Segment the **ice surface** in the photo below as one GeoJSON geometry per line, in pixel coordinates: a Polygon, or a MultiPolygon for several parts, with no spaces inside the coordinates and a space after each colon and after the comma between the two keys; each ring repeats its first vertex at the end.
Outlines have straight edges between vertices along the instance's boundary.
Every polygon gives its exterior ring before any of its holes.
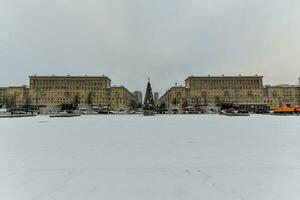
{"type": "Polygon", "coordinates": [[[113,116],[83,116],[76,118],[49,118],[44,116],[23,119],[0,119],[0,199],[7,200],[179,200],[291,200],[300,199],[300,117],[267,116],[231,117],[212,115],[178,115],[147,117],[141,116],[113,116]]]}

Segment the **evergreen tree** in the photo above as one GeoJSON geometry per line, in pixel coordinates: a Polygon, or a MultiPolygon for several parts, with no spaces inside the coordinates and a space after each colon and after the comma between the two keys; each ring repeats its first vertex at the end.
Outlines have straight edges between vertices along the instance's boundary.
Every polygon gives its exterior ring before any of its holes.
{"type": "Polygon", "coordinates": [[[148,79],[147,87],[146,89],[144,103],[144,110],[153,110],[154,108],[154,100],[153,96],[152,89],[150,81],[150,79],[148,79]]]}
{"type": "Polygon", "coordinates": [[[138,108],[138,104],[135,100],[131,100],[130,103],[130,108],[131,110],[135,110],[135,112],[138,108]]]}

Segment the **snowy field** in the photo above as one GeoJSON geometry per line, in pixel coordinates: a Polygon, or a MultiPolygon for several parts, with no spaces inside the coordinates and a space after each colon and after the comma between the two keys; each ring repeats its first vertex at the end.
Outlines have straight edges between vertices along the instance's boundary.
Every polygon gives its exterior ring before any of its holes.
{"type": "Polygon", "coordinates": [[[6,200],[180,200],[293,200],[300,199],[300,117],[266,116],[236,117],[229,117],[216,115],[172,115],[151,117],[137,116],[84,116],[76,118],[51,118],[43,116],[23,119],[0,119],[0,200],[6,200]]]}

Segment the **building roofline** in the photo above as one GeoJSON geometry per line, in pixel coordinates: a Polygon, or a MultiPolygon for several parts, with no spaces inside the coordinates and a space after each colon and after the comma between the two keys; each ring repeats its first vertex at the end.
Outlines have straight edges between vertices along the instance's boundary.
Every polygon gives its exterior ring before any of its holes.
{"type": "Polygon", "coordinates": [[[24,86],[10,86],[7,88],[28,88],[28,86],[26,85],[22,85],[24,86]]]}
{"type": "Polygon", "coordinates": [[[117,85],[114,85],[110,87],[113,88],[126,88],[126,87],[122,85],[118,86],[117,85]]]}
{"type": "Polygon", "coordinates": [[[300,86],[298,85],[293,85],[285,84],[282,84],[278,85],[265,85],[265,88],[300,88],[300,86]]]}
{"type": "Polygon", "coordinates": [[[20,86],[10,86],[4,87],[0,87],[0,89],[4,89],[15,88],[28,88],[28,86],[27,85],[24,85],[20,86]]]}
{"type": "Polygon", "coordinates": [[[186,88],[186,86],[184,85],[178,85],[176,86],[171,86],[168,90],[179,88],[186,88]]]}
{"type": "Polygon", "coordinates": [[[161,97],[157,100],[160,102],[162,98],[163,99],[168,93],[169,92],[173,89],[180,88],[181,89],[190,90],[184,86],[180,85],[181,86],[173,86],[169,88],[164,92],[162,96],[159,96],[161,97]]]}
{"type": "Polygon", "coordinates": [[[55,76],[57,75],[46,76],[48,75],[44,76],[32,75],[28,77],[31,78],[72,78],[70,79],[75,78],[105,78],[109,80],[111,80],[110,78],[104,75],[100,76],[86,76],[88,75],[82,76],[73,76],[69,75],[63,76],[55,76]]]}
{"type": "Polygon", "coordinates": [[[239,75],[235,76],[188,76],[185,80],[185,81],[189,79],[193,79],[196,78],[194,79],[201,78],[263,78],[263,76],[254,75],[252,76],[248,76],[239,75]]]}
{"type": "Polygon", "coordinates": [[[123,88],[124,89],[133,96],[134,96],[133,92],[129,91],[125,86],[121,85],[119,86],[111,86],[110,89],[117,88],[123,88]]]}

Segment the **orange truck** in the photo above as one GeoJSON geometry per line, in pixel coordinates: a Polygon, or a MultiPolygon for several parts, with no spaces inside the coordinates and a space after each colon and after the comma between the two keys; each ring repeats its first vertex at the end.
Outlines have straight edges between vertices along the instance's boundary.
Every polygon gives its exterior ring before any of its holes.
{"type": "Polygon", "coordinates": [[[274,108],[273,110],[278,112],[287,113],[300,112],[300,108],[298,107],[282,107],[278,108],[274,108]]]}

